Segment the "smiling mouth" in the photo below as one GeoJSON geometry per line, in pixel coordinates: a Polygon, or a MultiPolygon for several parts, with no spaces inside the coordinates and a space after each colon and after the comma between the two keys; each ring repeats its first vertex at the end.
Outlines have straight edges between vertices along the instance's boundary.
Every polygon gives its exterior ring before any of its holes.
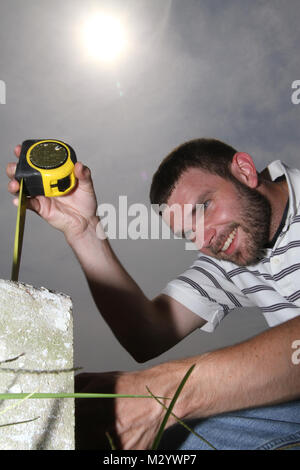
{"type": "Polygon", "coordinates": [[[227,251],[228,249],[231,245],[235,237],[237,232],[237,228],[235,228],[229,235],[227,238],[220,251],[223,252],[227,251]]]}

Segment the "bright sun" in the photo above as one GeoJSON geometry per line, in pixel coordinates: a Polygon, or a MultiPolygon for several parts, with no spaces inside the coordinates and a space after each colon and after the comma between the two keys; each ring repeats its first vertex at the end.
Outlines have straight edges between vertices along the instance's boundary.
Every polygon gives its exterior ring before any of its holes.
{"type": "Polygon", "coordinates": [[[116,60],[125,51],[127,44],[127,39],[124,27],[120,20],[113,16],[105,14],[96,14],[86,21],[83,27],[83,38],[89,55],[101,61],[110,62],[116,60]]]}

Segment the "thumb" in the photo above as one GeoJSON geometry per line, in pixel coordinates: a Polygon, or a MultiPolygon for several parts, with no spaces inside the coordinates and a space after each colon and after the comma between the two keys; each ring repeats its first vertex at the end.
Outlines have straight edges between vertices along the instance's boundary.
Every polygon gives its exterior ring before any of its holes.
{"type": "Polygon", "coordinates": [[[91,172],[89,168],[81,163],[82,162],[76,162],[74,170],[75,176],[77,178],[79,186],[83,189],[87,190],[89,189],[93,189],[93,184],[91,176],[91,172]]]}

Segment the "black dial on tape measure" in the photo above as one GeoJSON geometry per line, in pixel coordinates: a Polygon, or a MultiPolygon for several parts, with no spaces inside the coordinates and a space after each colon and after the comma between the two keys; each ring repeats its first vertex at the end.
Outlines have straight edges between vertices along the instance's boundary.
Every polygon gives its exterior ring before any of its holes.
{"type": "Polygon", "coordinates": [[[44,169],[51,169],[56,168],[64,164],[68,157],[68,154],[66,148],[59,144],[55,142],[42,142],[34,147],[31,151],[29,157],[30,160],[36,167],[44,169]]]}

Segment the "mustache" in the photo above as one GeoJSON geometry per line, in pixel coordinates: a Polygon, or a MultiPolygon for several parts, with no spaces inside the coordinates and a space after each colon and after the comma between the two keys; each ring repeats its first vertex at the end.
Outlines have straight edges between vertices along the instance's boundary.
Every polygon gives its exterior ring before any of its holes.
{"type": "Polygon", "coordinates": [[[217,254],[222,251],[221,250],[228,237],[232,232],[233,230],[239,226],[239,224],[235,222],[233,222],[226,231],[219,235],[219,236],[216,242],[212,247],[211,250],[214,254],[217,254]]]}

